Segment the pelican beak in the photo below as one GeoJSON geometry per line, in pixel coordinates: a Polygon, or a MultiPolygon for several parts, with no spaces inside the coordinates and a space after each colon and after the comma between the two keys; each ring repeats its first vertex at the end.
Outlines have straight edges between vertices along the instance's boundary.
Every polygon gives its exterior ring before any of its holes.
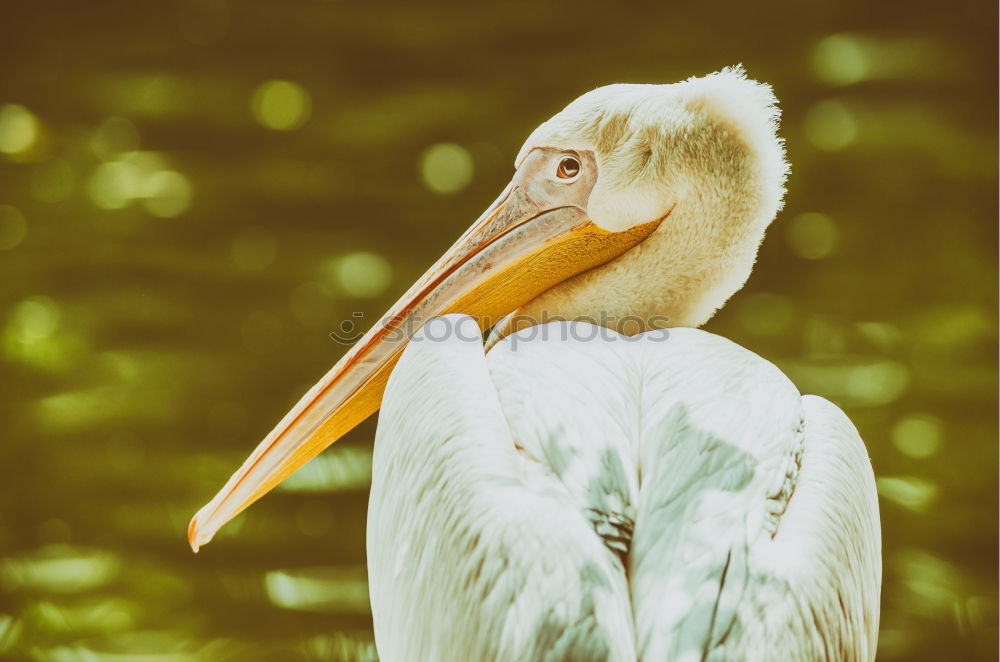
{"type": "Polygon", "coordinates": [[[521,162],[509,186],[458,241],[426,272],[372,329],[291,409],[226,483],[219,493],[192,518],[187,535],[195,553],[226,523],[316,455],[379,409],[386,381],[407,342],[428,319],[450,313],[463,313],[476,319],[483,331],[556,284],[617,257],[649,236],[662,219],[617,232],[604,231],[588,219],[586,206],[597,177],[596,160],[591,152],[570,152],[579,163],[579,174],[567,183],[551,175],[567,152],[537,147],[521,162]]]}

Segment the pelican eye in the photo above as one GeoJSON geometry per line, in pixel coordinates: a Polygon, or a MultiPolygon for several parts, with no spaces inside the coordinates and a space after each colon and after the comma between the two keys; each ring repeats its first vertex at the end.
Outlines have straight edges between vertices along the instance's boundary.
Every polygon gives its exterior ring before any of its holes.
{"type": "Polygon", "coordinates": [[[564,180],[573,180],[579,175],[581,168],[581,164],[577,158],[570,156],[563,156],[560,160],[557,166],[556,173],[557,178],[564,180]]]}

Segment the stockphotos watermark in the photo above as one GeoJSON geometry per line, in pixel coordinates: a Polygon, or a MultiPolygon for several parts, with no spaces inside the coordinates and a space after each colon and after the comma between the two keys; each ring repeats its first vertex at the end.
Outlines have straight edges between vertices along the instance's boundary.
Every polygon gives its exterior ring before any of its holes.
{"type": "MultiPolygon", "coordinates": [[[[486,318],[482,326],[489,331],[483,333],[471,324],[463,323],[467,318],[460,316],[452,316],[424,318],[414,314],[401,318],[383,317],[378,325],[386,329],[385,340],[391,343],[409,340],[414,342],[423,340],[440,341],[455,338],[468,341],[489,337],[495,324],[503,324],[505,328],[517,330],[505,338],[515,350],[518,343],[552,338],[582,342],[599,341],[635,341],[642,337],[652,340],[665,340],[670,336],[667,328],[669,317],[655,315],[651,317],[630,316],[620,317],[603,312],[597,317],[583,316],[570,319],[543,313],[539,319],[523,317],[504,318],[494,321],[486,318]],[[433,318],[434,324],[426,325],[433,318]],[[423,328],[423,333],[417,334],[423,328]]],[[[330,332],[329,337],[339,344],[352,345],[362,338],[368,326],[364,321],[364,313],[354,312],[351,319],[343,320],[338,331],[330,332]]]]}

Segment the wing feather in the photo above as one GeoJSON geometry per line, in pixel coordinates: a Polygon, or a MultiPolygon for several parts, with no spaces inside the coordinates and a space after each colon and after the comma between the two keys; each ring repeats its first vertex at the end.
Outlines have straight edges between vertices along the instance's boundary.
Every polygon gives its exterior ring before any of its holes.
{"type": "Polygon", "coordinates": [[[841,410],[823,398],[808,395],[803,397],[805,443],[793,492],[773,538],[765,539],[753,550],[754,586],[741,611],[741,635],[733,638],[729,650],[766,647],[784,651],[786,657],[776,656],[764,659],[841,660],[856,662],[874,661],[877,643],[881,581],[881,541],[878,503],[873,471],[866,449],[855,427],[841,410]]]}
{"type": "Polygon", "coordinates": [[[524,471],[524,460],[518,453],[490,376],[477,328],[470,318],[449,317],[441,321],[471,327],[439,335],[431,328],[411,342],[391,378],[385,394],[375,447],[368,533],[369,578],[377,647],[383,662],[498,660],[580,661],[634,660],[627,585],[611,554],[565,491],[540,487],[524,471]]]}
{"type": "Polygon", "coordinates": [[[871,465],[857,432],[841,411],[823,399],[801,395],[775,366],[725,339],[692,328],[603,342],[571,324],[555,325],[529,342],[522,333],[502,340],[485,357],[476,326],[469,318],[448,317],[452,332],[419,334],[405,352],[387,387],[376,441],[368,534],[370,587],[377,645],[383,661],[406,660],[632,660],[698,662],[709,660],[872,660],[875,652],[881,572],[878,509],[871,465]]]}

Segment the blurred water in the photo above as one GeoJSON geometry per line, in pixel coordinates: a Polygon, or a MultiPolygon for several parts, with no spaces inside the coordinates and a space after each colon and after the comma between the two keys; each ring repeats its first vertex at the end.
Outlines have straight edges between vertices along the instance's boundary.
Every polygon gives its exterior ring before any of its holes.
{"type": "Polygon", "coordinates": [[[883,5],[858,2],[705,5],[507,4],[219,0],[78,3],[6,2],[0,28],[0,335],[3,490],[0,499],[0,658],[20,660],[374,660],[364,581],[364,522],[374,421],[369,421],[230,526],[196,558],[185,546],[186,522],[300,394],[345,351],[327,337],[356,311],[374,318],[470,223],[508,180],[515,151],[533,127],[587,88],[611,82],[669,82],[743,61],[751,75],[773,83],[784,108],[784,131],[793,168],[786,207],[767,236],[754,276],[708,327],[777,362],[804,391],[828,396],[846,409],[869,444],[882,501],[886,560],[880,660],[995,659],[997,634],[996,7],[983,3],[883,5]]]}

